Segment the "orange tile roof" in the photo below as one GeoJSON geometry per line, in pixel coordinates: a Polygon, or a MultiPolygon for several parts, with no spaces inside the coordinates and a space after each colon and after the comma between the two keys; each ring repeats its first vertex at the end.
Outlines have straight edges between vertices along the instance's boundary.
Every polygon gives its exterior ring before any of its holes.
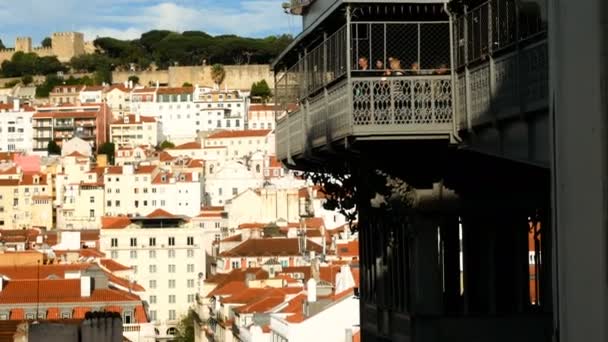
{"type": "Polygon", "coordinates": [[[243,241],[242,236],[242,234],[237,234],[223,239],[218,242],[239,242],[243,241]]]}
{"type": "Polygon", "coordinates": [[[20,185],[46,185],[47,181],[47,175],[44,173],[33,172],[23,173],[20,185]],[[34,179],[37,175],[38,179],[38,183],[36,184],[34,183],[34,179]]]}
{"type": "Polygon", "coordinates": [[[82,111],[60,112],[56,112],[51,111],[47,112],[38,112],[33,115],[33,118],[96,118],[98,114],[98,111],[94,112],[90,111],[82,111]]]}
{"type": "Polygon", "coordinates": [[[193,167],[191,168],[198,167],[203,167],[204,165],[204,161],[202,160],[197,159],[193,159],[189,161],[188,167],[193,167]]]}
{"type": "Polygon", "coordinates": [[[157,166],[155,165],[141,165],[143,166],[139,166],[135,171],[136,174],[148,174],[154,172],[157,168],[157,166]]]}
{"type": "Polygon", "coordinates": [[[137,323],[146,323],[149,321],[148,320],[145,309],[144,309],[143,305],[139,305],[135,307],[135,319],[137,323]]]}
{"type": "MultiPolygon", "coordinates": [[[[12,103],[4,104],[5,103],[0,103],[0,110],[5,110],[9,112],[13,111],[14,106],[13,105],[12,103]]],[[[36,110],[32,107],[27,105],[22,105],[24,104],[20,105],[20,109],[22,109],[26,112],[33,112],[36,110]]]]}
{"type": "Polygon", "coordinates": [[[71,153],[66,156],[71,157],[87,158],[86,156],[82,154],[77,151],[75,151],[71,153]]]}
{"type": "Polygon", "coordinates": [[[109,166],[106,168],[107,172],[105,173],[110,174],[121,174],[123,173],[123,169],[122,166],[109,166]]]}
{"type": "Polygon", "coordinates": [[[194,89],[193,87],[161,87],[163,88],[158,88],[158,94],[178,94],[193,93],[194,89]]]}
{"type": "Polygon", "coordinates": [[[112,272],[131,270],[132,268],[119,263],[116,261],[112,259],[102,259],[98,262],[109,271],[112,272]]]}
{"type": "Polygon", "coordinates": [[[151,87],[143,87],[145,88],[141,88],[135,89],[131,92],[136,93],[145,93],[156,92],[157,90],[157,88],[151,87]]]}
{"type": "Polygon", "coordinates": [[[115,89],[121,90],[123,92],[129,92],[129,88],[125,87],[124,84],[113,84],[105,90],[106,93],[111,91],[115,89]]]}
{"type": "Polygon", "coordinates": [[[272,130],[243,130],[241,131],[222,131],[208,136],[207,139],[214,139],[231,138],[254,137],[260,137],[267,136],[272,130]]]}
{"type": "Polygon", "coordinates": [[[0,304],[8,304],[33,303],[37,302],[37,287],[39,284],[39,302],[44,303],[87,302],[103,302],[126,301],[140,301],[138,296],[123,291],[112,289],[94,289],[89,297],[81,297],[80,292],[80,279],[42,279],[40,280],[9,280],[0,293],[0,304]]]}
{"type": "Polygon", "coordinates": [[[175,148],[171,148],[171,150],[175,150],[194,149],[201,149],[201,144],[197,142],[189,142],[173,147],[175,148]]]}
{"type": "Polygon", "coordinates": [[[224,211],[225,209],[225,207],[223,206],[204,206],[200,209],[203,211],[224,211]]]}
{"type": "Polygon", "coordinates": [[[129,120],[128,119],[128,123],[124,123],[124,116],[113,121],[112,124],[115,125],[134,125],[144,123],[152,123],[157,122],[155,118],[151,116],[141,116],[140,114],[140,120],[136,121],[137,116],[134,114],[128,114],[127,116],[129,120]]]}
{"type": "Polygon", "coordinates": [[[359,256],[359,242],[356,240],[352,241],[347,242],[349,243],[337,244],[336,248],[338,257],[339,256],[350,257],[359,256]]]}
{"type": "Polygon", "coordinates": [[[241,291],[247,288],[244,282],[242,281],[231,281],[227,283],[222,285],[218,285],[215,289],[208,294],[207,297],[219,296],[223,296],[230,295],[237,292],[241,291]]]}
{"type": "Polygon", "coordinates": [[[16,308],[15,309],[11,309],[10,314],[10,320],[23,320],[25,317],[24,309],[20,309],[16,308]]]}
{"type": "MultiPolygon", "coordinates": [[[[274,239],[249,239],[238,245],[230,250],[220,253],[220,256],[225,257],[242,257],[265,256],[292,256],[300,254],[299,245],[299,240],[296,238],[278,238],[274,239]]],[[[322,252],[322,247],[316,243],[310,240],[307,240],[306,247],[309,251],[313,250],[318,253],[322,252]]]]}
{"type": "Polygon", "coordinates": [[[60,318],[59,309],[60,308],[54,307],[52,308],[48,308],[47,310],[46,319],[58,319],[60,318]]]}
{"type": "Polygon", "coordinates": [[[269,168],[282,168],[283,166],[282,162],[278,160],[276,156],[270,156],[269,161],[269,168]]]}
{"type": "Polygon", "coordinates": [[[104,311],[109,312],[115,312],[121,314],[122,312],[122,307],[121,307],[117,305],[109,305],[104,307],[104,311]]]}
{"type": "Polygon", "coordinates": [[[172,217],[176,217],[176,216],[160,208],[153,211],[146,216],[148,218],[159,218],[164,217],[162,218],[172,217]]]}
{"type": "Polygon", "coordinates": [[[72,317],[75,318],[84,318],[86,313],[92,311],[91,307],[74,307],[72,317]]]}
{"type": "Polygon", "coordinates": [[[139,284],[134,282],[132,282],[124,278],[119,277],[109,273],[106,273],[110,282],[120,286],[124,288],[126,288],[136,292],[141,292],[145,291],[145,288],[139,284]]]}
{"type": "Polygon", "coordinates": [[[196,217],[201,217],[201,218],[205,217],[214,218],[221,218],[222,216],[222,212],[202,212],[196,217]]]}
{"type": "Polygon", "coordinates": [[[127,226],[131,224],[131,220],[127,217],[113,217],[103,216],[105,217],[101,217],[102,229],[122,229],[127,227],[127,226]]]}
{"type": "Polygon", "coordinates": [[[88,86],[88,85],[84,87],[82,91],[101,91],[107,88],[108,87],[102,86],[88,86]]]}

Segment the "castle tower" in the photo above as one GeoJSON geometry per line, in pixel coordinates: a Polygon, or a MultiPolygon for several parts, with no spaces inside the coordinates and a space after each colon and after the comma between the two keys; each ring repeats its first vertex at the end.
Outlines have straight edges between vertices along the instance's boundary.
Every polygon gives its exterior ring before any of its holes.
{"type": "Polygon", "coordinates": [[[85,53],[84,34],[77,32],[58,32],[52,34],[52,44],[53,54],[55,54],[60,62],[67,62],[73,57],[81,55],[85,53]]]}
{"type": "Polygon", "coordinates": [[[29,53],[32,52],[32,41],[31,37],[17,37],[15,43],[15,51],[20,51],[25,53],[29,53]]]}

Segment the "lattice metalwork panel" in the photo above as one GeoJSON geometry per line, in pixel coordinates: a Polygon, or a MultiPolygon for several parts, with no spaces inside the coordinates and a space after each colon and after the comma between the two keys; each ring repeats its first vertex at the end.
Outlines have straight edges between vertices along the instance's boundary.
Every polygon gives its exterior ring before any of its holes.
{"type": "Polygon", "coordinates": [[[517,41],[516,36],[516,0],[491,0],[492,24],[492,50],[497,50],[511,45],[517,41]]]}
{"type": "Polygon", "coordinates": [[[363,74],[368,74],[372,76],[377,76],[384,73],[391,73],[395,75],[414,74],[424,71],[448,73],[450,66],[450,42],[449,23],[399,22],[384,23],[356,22],[351,25],[351,63],[353,71],[363,74]]]}
{"type": "Polygon", "coordinates": [[[521,88],[523,101],[528,104],[540,101],[547,101],[548,93],[548,64],[547,47],[546,42],[532,47],[522,51],[520,60],[521,62],[520,68],[521,72],[522,86],[521,88]]]}
{"type": "Polygon", "coordinates": [[[283,159],[287,157],[287,145],[289,137],[288,127],[287,120],[283,119],[277,123],[275,132],[276,136],[277,146],[276,145],[277,151],[277,155],[279,159],[283,159]]]}
{"type": "Polygon", "coordinates": [[[310,128],[310,132],[308,132],[308,137],[313,140],[326,137],[327,110],[325,94],[323,93],[313,99],[309,103],[308,112],[310,128]]]}
{"type": "Polygon", "coordinates": [[[431,77],[357,78],[352,82],[353,100],[353,117],[354,125],[362,126],[367,125],[429,125],[447,123],[452,121],[452,89],[450,77],[429,76],[431,77]]]}
{"type": "Polygon", "coordinates": [[[344,137],[348,131],[350,124],[350,112],[348,102],[348,87],[346,82],[343,83],[333,88],[328,93],[328,125],[333,138],[335,139],[344,137]]]}
{"type": "Polygon", "coordinates": [[[290,149],[292,155],[303,152],[304,148],[305,131],[304,130],[303,111],[300,110],[291,114],[289,120],[289,131],[290,149]]]}
{"type": "Polygon", "coordinates": [[[510,55],[495,61],[494,73],[495,81],[495,89],[493,101],[494,106],[497,110],[511,108],[519,105],[519,97],[517,83],[517,54],[510,54],[510,55]]]}
{"type": "Polygon", "coordinates": [[[470,107],[471,111],[470,115],[473,120],[478,118],[489,110],[490,100],[490,89],[489,66],[486,64],[470,72],[470,96],[471,105],[470,107]]]}
{"type": "Polygon", "coordinates": [[[457,85],[457,96],[456,98],[457,102],[457,106],[456,115],[460,122],[461,128],[466,127],[467,123],[467,104],[466,99],[467,101],[466,88],[466,77],[464,73],[463,73],[458,76],[457,85]]]}

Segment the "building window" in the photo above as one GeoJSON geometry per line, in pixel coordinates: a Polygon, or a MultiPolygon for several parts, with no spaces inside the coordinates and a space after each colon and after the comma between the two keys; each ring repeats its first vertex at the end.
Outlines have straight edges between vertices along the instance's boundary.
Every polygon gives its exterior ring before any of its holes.
{"type": "Polygon", "coordinates": [[[194,279],[188,279],[187,282],[187,287],[189,288],[193,288],[194,286],[194,279]]]}
{"type": "Polygon", "coordinates": [[[175,258],[176,253],[175,250],[168,250],[168,257],[171,258],[175,258]]]}
{"type": "Polygon", "coordinates": [[[111,238],[111,247],[117,247],[118,245],[118,239],[116,238],[111,238]]]}
{"type": "Polygon", "coordinates": [[[148,204],[147,205],[147,200],[144,200],[143,202],[143,206],[147,206],[148,204]]]}
{"type": "Polygon", "coordinates": [[[175,288],[176,283],[175,279],[169,279],[168,282],[168,287],[172,289],[175,288]]]}
{"type": "Polygon", "coordinates": [[[238,189],[236,188],[232,188],[232,195],[235,196],[238,194],[238,189]]]}
{"type": "Polygon", "coordinates": [[[176,265],[174,264],[169,264],[168,267],[168,272],[171,273],[175,273],[176,269],[176,265]]]}
{"type": "Polygon", "coordinates": [[[117,259],[118,257],[118,251],[111,251],[111,258],[113,259],[117,259]]]}
{"type": "Polygon", "coordinates": [[[131,267],[133,270],[134,274],[137,274],[138,273],[138,269],[137,265],[132,265],[131,267]]]}
{"type": "Polygon", "coordinates": [[[136,247],[137,245],[137,238],[130,238],[130,246],[132,247],[136,247]]]}
{"type": "Polygon", "coordinates": [[[156,241],[155,237],[150,237],[149,240],[149,246],[156,246],[156,241]]]}
{"type": "Polygon", "coordinates": [[[108,200],[107,202],[107,206],[110,207],[111,207],[111,202],[112,204],[111,200],[108,200]]]}
{"type": "Polygon", "coordinates": [[[149,258],[154,259],[152,258],[156,258],[156,251],[154,250],[150,250],[149,253],[149,258]]]}
{"type": "Polygon", "coordinates": [[[69,312],[62,312],[61,314],[61,318],[64,319],[69,319],[71,317],[71,313],[69,312]]]}
{"type": "Polygon", "coordinates": [[[187,257],[192,258],[190,257],[194,257],[194,250],[190,249],[188,249],[187,252],[187,257]]]}
{"type": "Polygon", "coordinates": [[[120,201],[118,200],[115,201],[115,206],[118,207],[120,206],[120,201]]]}
{"type": "Polygon", "coordinates": [[[155,321],[157,316],[156,311],[157,310],[150,310],[149,315],[150,313],[150,319],[151,321],[155,321]]]}
{"type": "Polygon", "coordinates": [[[193,273],[194,271],[194,264],[188,264],[187,267],[187,272],[189,273],[193,273]]]}
{"type": "Polygon", "coordinates": [[[149,303],[152,304],[156,304],[156,297],[155,295],[151,295],[149,298],[149,303]]]}
{"type": "Polygon", "coordinates": [[[132,320],[132,312],[130,311],[125,311],[123,317],[124,315],[124,322],[125,324],[129,324],[133,323],[132,320]]]}
{"type": "Polygon", "coordinates": [[[215,234],[214,239],[215,241],[219,241],[221,239],[220,234],[215,234]]]}
{"type": "MultiPolygon", "coordinates": [[[[175,295],[169,295],[169,302],[170,304],[174,304],[176,300],[175,295]]],[[[174,319],[176,318],[171,318],[171,317],[168,319],[174,319]]],[[[172,311],[174,310],[169,310],[172,311]]]]}
{"type": "MultiPolygon", "coordinates": [[[[176,318],[176,311],[174,310],[169,310],[169,320],[175,320],[176,318]]],[[[173,297],[175,300],[174,296],[173,297]]],[[[171,296],[170,297],[171,299],[171,296]]]]}
{"type": "Polygon", "coordinates": [[[94,196],[90,196],[90,203],[95,203],[95,199],[94,196]]]}
{"type": "Polygon", "coordinates": [[[232,269],[239,269],[240,267],[240,262],[238,261],[232,261],[231,263],[232,269]]]}
{"type": "Polygon", "coordinates": [[[168,240],[168,245],[170,246],[174,246],[175,244],[175,238],[173,237],[169,237],[168,240]]]}
{"type": "Polygon", "coordinates": [[[150,280],[149,283],[149,288],[153,289],[156,288],[156,280],[150,280]]]}
{"type": "Polygon", "coordinates": [[[193,294],[189,294],[188,297],[188,301],[189,303],[193,303],[195,300],[195,295],[193,294]]]}
{"type": "Polygon", "coordinates": [[[137,251],[133,250],[131,250],[130,253],[130,258],[132,259],[136,259],[137,257],[137,251]]]}
{"type": "Polygon", "coordinates": [[[187,237],[187,245],[191,246],[194,245],[194,237],[187,237]]]}
{"type": "Polygon", "coordinates": [[[156,273],[157,269],[156,265],[149,265],[149,273],[156,273]]]}

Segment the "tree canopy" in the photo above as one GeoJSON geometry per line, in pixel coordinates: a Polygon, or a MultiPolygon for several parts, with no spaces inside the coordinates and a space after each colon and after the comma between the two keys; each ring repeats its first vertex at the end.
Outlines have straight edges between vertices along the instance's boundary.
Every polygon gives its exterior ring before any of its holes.
{"type": "Polygon", "coordinates": [[[60,155],[61,153],[61,148],[54,140],[50,140],[48,144],[47,145],[47,151],[49,155],[60,155]]]}
{"type": "Polygon", "coordinates": [[[41,42],[41,46],[44,47],[48,48],[52,47],[52,39],[49,37],[45,37],[41,42]]]}
{"type": "Polygon", "coordinates": [[[225,79],[226,73],[225,69],[224,69],[223,65],[219,64],[214,64],[211,69],[211,77],[216,85],[220,86],[224,79],[225,79]]]}
{"type": "Polygon", "coordinates": [[[169,141],[165,140],[159,145],[160,149],[174,148],[175,146],[175,144],[169,141]]]}
{"type": "Polygon", "coordinates": [[[112,165],[114,164],[115,144],[111,142],[106,142],[100,146],[98,150],[98,154],[104,154],[107,156],[108,160],[112,165]]]}
{"type": "Polygon", "coordinates": [[[39,57],[36,53],[25,53],[21,51],[14,53],[10,61],[9,60],[2,62],[0,72],[3,77],[21,77],[27,75],[46,75],[59,72],[59,71],[64,72],[68,69],[54,56],[39,57]]]}
{"type": "Polygon", "coordinates": [[[194,314],[190,309],[187,315],[182,316],[176,328],[177,332],[175,336],[175,341],[180,342],[194,342],[194,314]]]}
{"type": "Polygon", "coordinates": [[[0,49],[6,49],[6,48],[1,39],[0,40],[0,49]]]}
{"type": "Polygon", "coordinates": [[[251,87],[251,97],[254,98],[259,98],[265,103],[272,95],[271,89],[265,80],[266,79],[262,79],[262,80],[258,82],[254,82],[251,87]]]}

